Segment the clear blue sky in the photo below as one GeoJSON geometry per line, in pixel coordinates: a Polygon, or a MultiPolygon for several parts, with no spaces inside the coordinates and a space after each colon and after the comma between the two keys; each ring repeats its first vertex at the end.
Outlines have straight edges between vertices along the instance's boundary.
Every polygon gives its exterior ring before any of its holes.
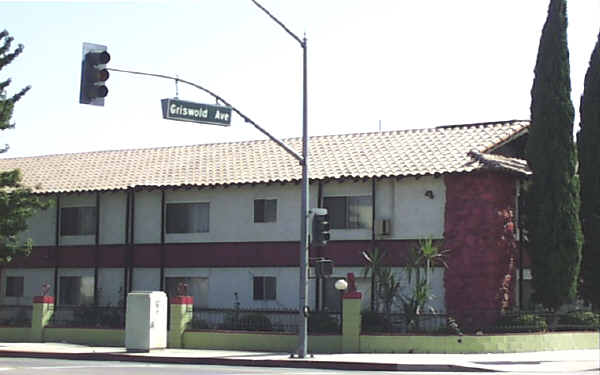
{"type": "MultiPolygon", "coordinates": [[[[78,104],[82,42],[106,44],[112,57],[109,67],[173,75],[192,81],[215,91],[280,138],[301,136],[301,47],[249,0],[172,1],[18,2],[0,2],[1,28],[8,30],[18,43],[25,44],[25,52],[0,74],[0,78],[12,77],[9,95],[29,84],[33,89],[17,104],[14,117],[17,128],[3,132],[1,142],[10,144],[11,149],[1,157],[10,157],[87,151],[221,142],[265,138],[252,127],[235,117],[230,128],[162,120],[160,99],[175,96],[174,82],[113,72],[108,82],[109,92],[104,108],[78,104]]],[[[263,4],[301,37],[305,31],[308,39],[309,133],[315,135],[378,131],[380,120],[382,130],[410,129],[450,124],[529,118],[530,93],[537,50],[549,0],[427,0],[411,1],[363,0],[261,0],[263,4]]],[[[577,110],[584,77],[600,28],[600,0],[569,0],[569,42],[574,105],[577,110]]],[[[195,89],[180,85],[180,99],[211,103],[215,100],[195,89]]]]}

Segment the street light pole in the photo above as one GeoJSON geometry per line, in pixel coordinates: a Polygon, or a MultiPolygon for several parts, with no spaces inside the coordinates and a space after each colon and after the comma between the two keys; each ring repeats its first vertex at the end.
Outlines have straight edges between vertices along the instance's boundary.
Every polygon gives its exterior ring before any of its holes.
{"type": "Polygon", "coordinates": [[[303,122],[302,145],[302,159],[300,162],[302,166],[301,212],[300,241],[300,262],[299,266],[300,270],[299,281],[299,331],[298,336],[299,340],[296,355],[300,358],[305,358],[307,354],[307,349],[308,287],[308,254],[309,250],[308,229],[310,221],[309,208],[309,191],[308,162],[309,158],[308,151],[308,142],[307,101],[307,40],[305,36],[301,39],[287,28],[286,26],[255,0],[251,1],[278,24],[293,38],[299,43],[303,50],[303,122]]]}
{"type": "Polygon", "coordinates": [[[308,278],[308,268],[309,248],[308,229],[310,221],[309,208],[309,188],[308,165],[308,135],[307,112],[307,41],[305,36],[302,43],[303,53],[303,135],[302,140],[303,144],[302,181],[301,227],[300,261],[299,300],[300,315],[299,338],[297,353],[299,358],[304,358],[307,354],[307,322],[308,278]]]}

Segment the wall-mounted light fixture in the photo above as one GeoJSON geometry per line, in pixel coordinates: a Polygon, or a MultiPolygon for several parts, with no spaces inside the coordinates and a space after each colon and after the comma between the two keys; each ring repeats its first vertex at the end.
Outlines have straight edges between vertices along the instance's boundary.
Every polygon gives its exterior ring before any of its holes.
{"type": "Polygon", "coordinates": [[[432,190],[427,190],[424,195],[429,198],[432,199],[434,199],[434,194],[432,190]]]}

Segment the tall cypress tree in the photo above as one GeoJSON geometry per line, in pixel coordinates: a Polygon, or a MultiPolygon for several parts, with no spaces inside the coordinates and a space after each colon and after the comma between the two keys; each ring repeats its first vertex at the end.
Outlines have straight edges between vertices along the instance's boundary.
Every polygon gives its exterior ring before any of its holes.
{"type": "Polygon", "coordinates": [[[585,236],[583,248],[582,269],[582,287],[580,292],[586,301],[590,302],[596,307],[600,307],[600,158],[600,33],[591,57],[589,67],[585,77],[584,90],[581,100],[580,109],[580,130],[578,134],[579,162],[579,172],[581,187],[581,217],[583,232],[585,236]]]}
{"type": "Polygon", "coordinates": [[[535,69],[535,76],[531,93],[531,123],[526,151],[528,162],[534,173],[528,196],[528,234],[534,292],[533,299],[548,308],[555,309],[575,298],[581,257],[582,236],[579,218],[579,184],[575,173],[576,163],[576,152],[573,136],[574,109],[570,97],[571,92],[569,58],[567,39],[567,23],[566,0],[551,0],[546,21],[542,31],[535,69]]]}
{"type": "MultiPolygon", "coordinates": [[[[32,246],[30,241],[24,243],[18,239],[17,234],[27,228],[27,219],[33,215],[38,209],[46,206],[40,198],[31,194],[31,190],[21,185],[21,176],[19,170],[0,172],[0,265],[11,261],[16,254],[28,254],[32,246]]],[[[6,94],[6,90],[10,84],[11,80],[0,81],[0,130],[12,129],[15,125],[11,121],[15,104],[29,89],[29,85],[10,97],[6,94]]],[[[12,38],[7,31],[1,31],[0,36],[0,70],[12,62],[24,50],[22,45],[11,51],[12,38]]],[[[0,153],[7,151],[8,147],[1,149],[0,153]]]]}

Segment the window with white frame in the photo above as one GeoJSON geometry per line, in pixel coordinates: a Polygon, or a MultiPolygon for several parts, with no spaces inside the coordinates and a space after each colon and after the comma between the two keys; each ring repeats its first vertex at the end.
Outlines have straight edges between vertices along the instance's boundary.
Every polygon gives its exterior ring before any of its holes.
{"type": "Polygon", "coordinates": [[[65,207],[61,208],[60,219],[60,231],[62,236],[75,235],[92,235],[96,234],[97,208],[92,206],[87,206],[85,207],[65,207]]]}
{"type": "Polygon", "coordinates": [[[64,305],[87,305],[92,304],[94,300],[93,291],[93,286],[94,284],[93,277],[71,276],[62,276],[59,280],[59,304],[64,305]]]}
{"type": "Polygon", "coordinates": [[[253,279],[253,300],[276,300],[276,278],[269,276],[254,276],[253,279]]]}
{"type": "Polygon", "coordinates": [[[277,199],[254,199],[254,222],[259,223],[276,222],[277,218],[277,199]]]}
{"type": "Polygon", "coordinates": [[[372,200],[371,196],[345,196],[341,197],[324,197],[323,201],[323,205],[328,211],[329,221],[331,229],[362,229],[371,228],[372,224],[372,200]]]}
{"type": "Polygon", "coordinates": [[[24,277],[20,276],[6,276],[6,280],[5,297],[23,297],[24,293],[24,277]]]}
{"type": "Polygon", "coordinates": [[[208,202],[197,202],[195,203],[167,203],[166,208],[166,233],[202,233],[209,232],[209,220],[210,206],[208,202]]]}

